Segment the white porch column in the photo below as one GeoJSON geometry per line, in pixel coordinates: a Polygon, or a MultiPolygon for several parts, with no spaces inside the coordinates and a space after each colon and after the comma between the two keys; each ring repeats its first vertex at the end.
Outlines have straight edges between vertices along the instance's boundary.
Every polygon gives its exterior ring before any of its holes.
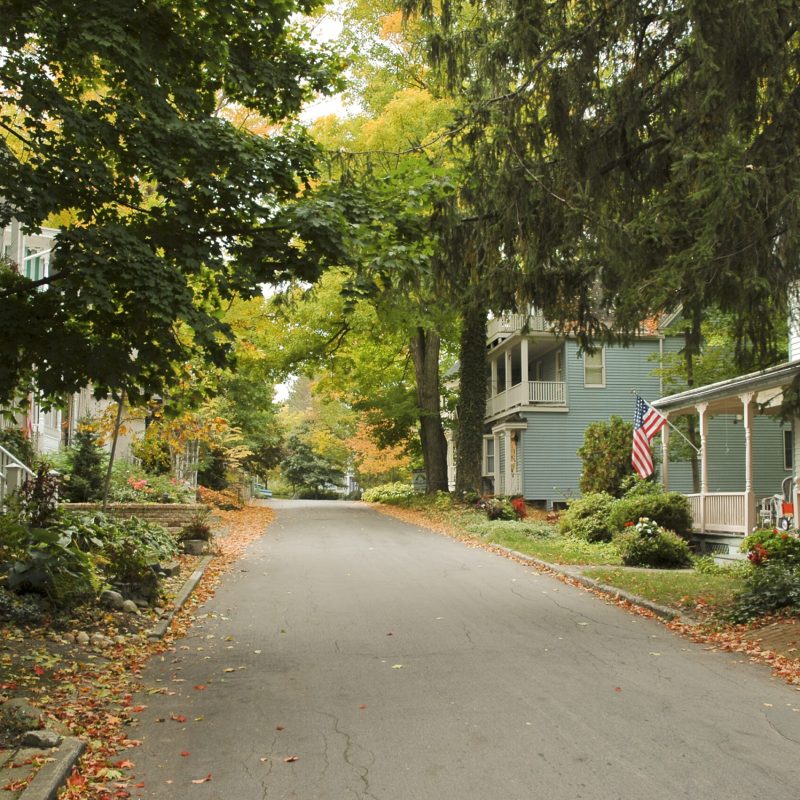
{"type": "Polygon", "coordinates": [[[521,366],[521,379],[524,389],[524,402],[527,403],[530,396],[530,390],[528,386],[529,380],[529,366],[528,362],[529,354],[529,342],[527,337],[523,337],[520,344],[521,366]]]}
{"type": "Polygon", "coordinates": [[[668,423],[661,428],[662,465],[661,474],[662,484],[665,492],[669,492],[669,446],[670,428],[668,423]]]}
{"type": "Polygon", "coordinates": [[[745,532],[749,533],[755,525],[756,513],[755,495],[753,488],[752,428],[753,420],[752,392],[740,394],[739,398],[743,406],[743,420],[745,436],[745,532]]]}
{"type": "Polygon", "coordinates": [[[708,463],[707,454],[708,420],[706,414],[708,403],[699,403],[696,407],[699,415],[701,443],[701,490],[700,503],[701,511],[700,528],[703,533],[706,529],[705,521],[706,513],[706,496],[708,492],[708,463]]]}
{"type": "Polygon", "coordinates": [[[800,443],[800,417],[792,417],[793,445],[793,482],[792,499],[794,504],[795,514],[795,527],[798,527],[798,513],[800,498],[800,487],[798,477],[800,473],[800,443]]]}
{"type": "Polygon", "coordinates": [[[12,219],[10,226],[10,245],[9,258],[19,266],[20,270],[24,272],[23,268],[24,248],[24,238],[22,232],[20,223],[16,219],[12,219]]]}
{"type": "Polygon", "coordinates": [[[495,432],[493,434],[494,458],[494,470],[492,478],[493,492],[495,495],[499,494],[499,490],[501,482],[500,461],[500,443],[502,434],[495,432]]]}

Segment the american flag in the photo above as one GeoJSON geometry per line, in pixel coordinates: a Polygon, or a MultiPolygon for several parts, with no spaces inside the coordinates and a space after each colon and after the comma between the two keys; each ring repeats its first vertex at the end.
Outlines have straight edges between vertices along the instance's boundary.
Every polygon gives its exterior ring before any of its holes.
{"type": "Polygon", "coordinates": [[[650,443],[666,422],[666,418],[637,395],[634,418],[632,457],[632,463],[635,470],[641,478],[646,478],[653,473],[654,469],[650,447],[650,443]]]}

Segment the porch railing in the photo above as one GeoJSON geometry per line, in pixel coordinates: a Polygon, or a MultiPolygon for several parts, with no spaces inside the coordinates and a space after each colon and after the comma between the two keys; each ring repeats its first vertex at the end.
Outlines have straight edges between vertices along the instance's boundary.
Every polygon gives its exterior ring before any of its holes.
{"type": "Polygon", "coordinates": [[[26,478],[35,476],[33,471],[2,446],[0,446],[0,510],[4,506],[6,497],[15,491],[24,482],[26,478]]]}
{"type": "Polygon", "coordinates": [[[748,534],[747,517],[747,493],[712,493],[687,495],[689,502],[693,520],[693,529],[698,532],[723,532],[738,533],[744,535],[748,534]]]}
{"type": "Polygon", "coordinates": [[[525,328],[531,332],[549,332],[552,328],[552,324],[546,320],[541,313],[535,311],[529,314],[511,313],[502,314],[488,321],[487,326],[487,336],[490,341],[500,334],[511,334],[519,332],[525,328]]]}

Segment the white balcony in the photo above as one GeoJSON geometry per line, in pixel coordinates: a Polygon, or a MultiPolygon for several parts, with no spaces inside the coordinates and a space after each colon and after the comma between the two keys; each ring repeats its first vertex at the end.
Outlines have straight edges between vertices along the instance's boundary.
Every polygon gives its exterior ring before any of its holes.
{"type": "Polygon", "coordinates": [[[492,416],[513,409],[519,409],[527,407],[549,406],[556,407],[566,407],[566,383],[558,381],[530,381],[526,383],[520,383],[502,392],[487,398],[487,415],[492,416]]]}
{"type": "Polygon", "coordinates": [[[548,332],[552,330],[552,326],[537,310],[529,314],[505,313],[488,321],[487,328],[487,337],[490,342],[499,337],[504,337],[521,332],[524,328],[531,333],[542,332],[548,332]]]}

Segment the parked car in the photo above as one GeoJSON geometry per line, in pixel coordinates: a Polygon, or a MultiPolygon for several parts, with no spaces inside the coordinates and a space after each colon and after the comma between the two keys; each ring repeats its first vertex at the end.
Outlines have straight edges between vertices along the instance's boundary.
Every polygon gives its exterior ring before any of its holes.
{"type": "Polygon", "coordinates": [[[254,485],[253,493],[254,497],[262,499],[267,499],[272,497],[273,495],[271,491],[263,485],[258,483],[254,485]]]}

